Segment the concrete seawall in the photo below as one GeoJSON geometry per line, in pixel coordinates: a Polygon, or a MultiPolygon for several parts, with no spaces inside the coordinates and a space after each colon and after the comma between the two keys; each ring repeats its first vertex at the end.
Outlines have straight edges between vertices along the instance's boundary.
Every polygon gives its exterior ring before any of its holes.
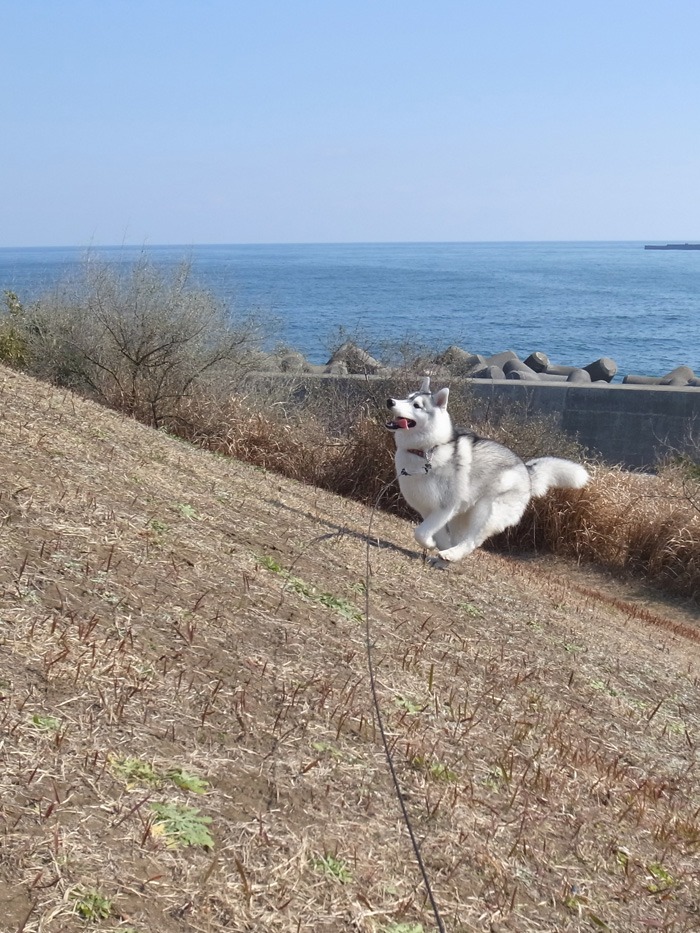
{"type": "MultiPolygon", "coordinates": [[[[577,438],[583,446],[609,463],[622,465],[627,468],[652,468],[668,451],[700,451],[700,388],[606,384],[542,383],[453,378],[446,380],[435,380],[435,387],[444,384],[449,385],[452,394],[463,392],[476,400],[478,414],[484,414],[488,408],[499,410],[516,406],[528,416],[547,415],[566,433],[577,438]]],[[[334,405],[333,395],[339,391],[360,400],[369,396],[378,403],[399,390],[397,384],[406,385],[405,377],[389,378],[382,376],[335,376],[308,374],[277,376],[261,373],[251,377],[257,382],[287,380],[294,396],[327,390],[329,407],[334,405]]]]}
{"type": "Polygon", "coordinates": [[[499,382],[486,383],[482,380],[469,380],[469,391],[485,404],[520,404],[529,415],[548,415],[554,418],[562,430],[578,439],[589,451],[602,457],[606,462],[620,464],[629,468],[651,468],[670,450],[680,451],[691,448],[694,439],[700,447],[700,389],[665,386],[542,384],[499,382]]]}

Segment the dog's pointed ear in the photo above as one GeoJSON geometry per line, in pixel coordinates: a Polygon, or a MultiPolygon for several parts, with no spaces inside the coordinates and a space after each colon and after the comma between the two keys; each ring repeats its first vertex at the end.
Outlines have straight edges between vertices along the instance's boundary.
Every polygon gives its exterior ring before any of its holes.
{"type": "Polygon", "coordinates": [[[434,398],[434,402],[437,407],[443,410],[447,409],[447,405],[449,393],[449,388],[447,387],[440,390],[435,394],[434,398]]]}
{"type": "Polygon", "coordinates": [[[430,391],[430,376],[425,376],[422,381],[421,386],[419,391],[422,393],[426,393],[430,391]]]}

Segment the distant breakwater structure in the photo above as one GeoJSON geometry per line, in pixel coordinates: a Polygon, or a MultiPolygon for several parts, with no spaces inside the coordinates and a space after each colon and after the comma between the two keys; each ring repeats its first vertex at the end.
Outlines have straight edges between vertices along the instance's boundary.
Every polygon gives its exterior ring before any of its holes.
{"type": "Polygon", "coordinates": [[[644,250],[700,250],[700,243],[671,243],[663,245],[645,245],[644,250]]]}
{"type": "MultiPolygon", "coordinates": [[[[603,357],[581,366],[554,364],[544,352],[536,351],[523,360],[512,350],[506,350],[487,357],[453,345],[441,353],[417,356],[410,364],[401,367],[416,372],[426,372],[437,378],[459,377],[463,378],[496,381],[506,380],[519,382],[591,384],[598,386],[610,385],[618,372],[617,364],[611,358],[603,357]]],[[[316,365],[309,363],[300,352],[290,351],[275,358],[275,363],[284,372],[304,372],[336,376],[357,375],[389,375],[395,367],[389,366],[352,341],[346,341],[333,352],[326,364],[316,365]]],[[[700,388],[700,380],[691,367],[682,365],[660,376],[628,374],[622,378],[622,385],[700,388]]]]}

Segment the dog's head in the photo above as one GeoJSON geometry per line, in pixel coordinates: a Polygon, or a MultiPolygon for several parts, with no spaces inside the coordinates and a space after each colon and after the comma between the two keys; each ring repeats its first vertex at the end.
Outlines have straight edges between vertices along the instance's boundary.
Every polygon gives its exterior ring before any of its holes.
{"type": "Polygon", "coordinates": [[[443,388],[434,394],[430,393],[430,378],[425,376],[419,390],[402,399],[387,398],[387,407],[391,410],[392,418],[385,426],[394,433],[397,446],[404,448],[421,445],[426,443],[430,445],[443,442],[448,439],[451,433],[451,421],[447,411],[449,388],[443,388]]]}

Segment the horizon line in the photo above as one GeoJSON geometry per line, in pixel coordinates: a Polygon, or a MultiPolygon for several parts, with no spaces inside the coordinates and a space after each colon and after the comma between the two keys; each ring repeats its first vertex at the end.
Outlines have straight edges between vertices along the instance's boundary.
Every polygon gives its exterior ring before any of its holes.
{"type": "Polygon", "coordinates": [[[509,239],[487,240],[386,240],[286,241],[174,242],[164,242],[152,243],[148,242],[88,244],[72,243],[37,244],[30,245],[24,244],[0,245],[0,250],[82,249],[86,251],[104,249],[143,249],[177,248],[190,249],[201,247],[255,247],[268,246],[272,247],[289,246],[382,246],[461,245],[549,244],[653,243],[677,243],[681,244],[692,243],[693,240],[685,238],[660,238],[640,239],[633,239],[509,239]]]}

